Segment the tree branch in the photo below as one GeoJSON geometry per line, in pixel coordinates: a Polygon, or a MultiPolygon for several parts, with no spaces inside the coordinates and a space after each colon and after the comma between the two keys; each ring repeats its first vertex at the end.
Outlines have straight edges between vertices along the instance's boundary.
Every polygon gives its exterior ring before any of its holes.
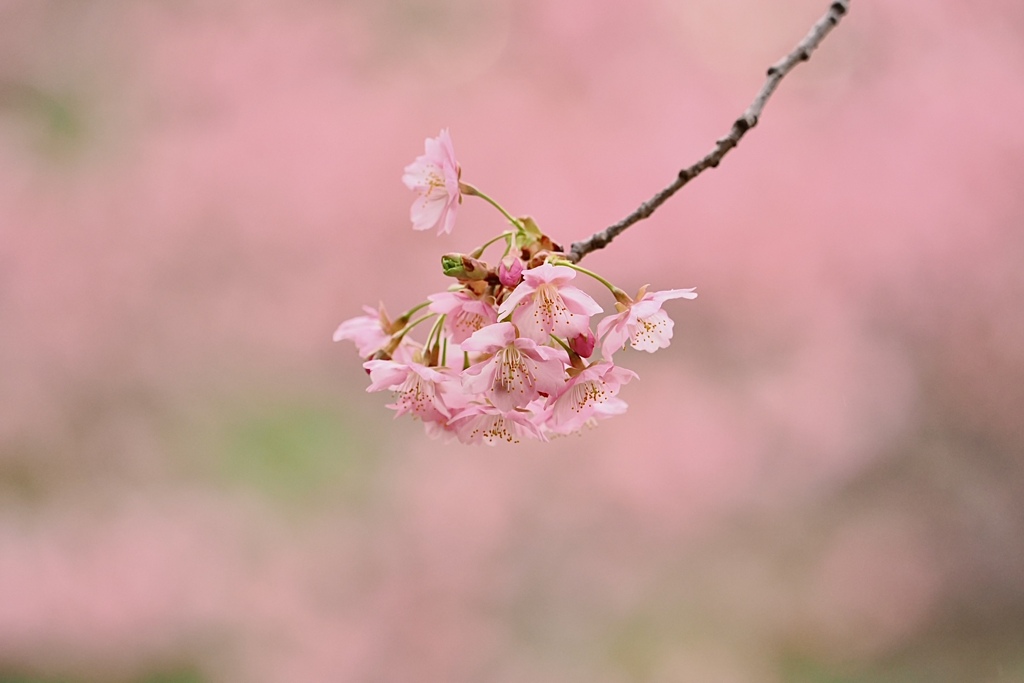
{"type": "Polygon", "coordinates": [[[718,140],[711,152],[694,164],[679,171],[676,179],[668,186],[643,203],[632,213],[620,221],[584,240],[572,244],[567,259],[577,264],[588,253],[605,247],[617,236],[633,224],[648,217],[670,197],[690,181],[707,169],[717,167],[723,157],[738,144],[747,131],[756,126],[768,100],[784,77],[800,62],[807,61],[812,53],[849,10],[850,0],[835,0],[824,15],[790,53],[768,68],[766,80],[755,98],[739,118],[735,120],[728,134],[718,140]]]}

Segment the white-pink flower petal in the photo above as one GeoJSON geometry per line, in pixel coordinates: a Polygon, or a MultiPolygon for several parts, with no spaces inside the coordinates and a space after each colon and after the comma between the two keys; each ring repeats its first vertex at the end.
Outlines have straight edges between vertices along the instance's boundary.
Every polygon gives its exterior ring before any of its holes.
{"type": "Polygon", "coordinates": [[[462,346],[464,350],[489,354],[487,358],[467,368],[462,374],[462,387],[468,393],[483,396],[502,412],[507,412],[524,407],[539,396],[553,394],[560,390],[565,380],[564,370],[567,357],[564,352],[548,347],[539,346],[530,339],[515,336],[515,327],[509,323],[499,323],[482,329],[470,337],[462,346]]]}
{"type": "Polygon", "coordinates": [[[545,343],[551,335],[567,338],[584,333],[589,327],[590,317],[604,310],[589,295],[569,283],[576,275],[576,271],[566,266],[542,265],[523,272],[523,280],[500,306],[498,312],[499,318],[511,313],[512,319],[522,335],[540,343],[545,343]]]}
{"type": "MultiPolygon", "coordinates": [[[[590,366],[566,383],[562,392],[549,402],[551,409],[551,418],[549,426],[558,433],[567,433],[578,430],[584,423],[603,410],[602,406],[615,399],[622,385],[638,377],[633,371],[605,362],[599,362],[590,366]]],[[[624,408],[625,404],[613,403],[615,409],[624,408]]]]}
{"type": "Polygon", "coordinates": [[[647,293],[627,308],[616,315],[605,318],[598,325],[598,338],[603,337],[601,349],[605,359],[610,360],[615,352],[622,348],[628,340],[634,349],[650,352],[669,346],[673,333],[674,323],[662,308],[664,301],[680,298],[693,299],[698,296],[693,288],[647,293]]]}
{"type": "Polygon", "coordinates": [[[480,444],[495,445],[501,442],[517,444],[526,437],[543,441],[547,440],[537,423],[537,416],[530,411],[518,410],[503,412],[491,405],[478,404],[467,407],[452,418],[449,423],[450,428],[454,430],[460,441],[467,444],[480,444]]]}
{"type": "Polygon", "coordinates": [[[406,413],[411,413],[416,417],[428,422],[443,422],[451,417],[451,409],[444,399],[446,393],[451,392],[451,386],[456,380],[454,375],[416,363],[403,363],[385,360],[370,360],[363,364],[370,374],[371,384],[366,391],[371,392],[389,389],[396,393],[396,402],[387,406],[396,411],[396,417],[406,413]]]}
{"type": "Polygon", "coordinates": [[[446,329],[455,343],[460,344],[477,331],[487,326],[497,322],[497,311],[494,305],[478,298],[464,291],[436,293],[428,297],[431,303],[428,309],[432,312],[446,315],[445,324],[446,329]]]}
{"type": "Polygon", "coordinates": [[[359,316],[343,321],[335,331],[333,335],[333,341],[350,340],[356,345],[359,356],[368,357],[386,345],[390,339],[390,335],[384,328],[383,310],[378,311],[369,306],[363,306],[363,310],[367,315],[359,316]]]}

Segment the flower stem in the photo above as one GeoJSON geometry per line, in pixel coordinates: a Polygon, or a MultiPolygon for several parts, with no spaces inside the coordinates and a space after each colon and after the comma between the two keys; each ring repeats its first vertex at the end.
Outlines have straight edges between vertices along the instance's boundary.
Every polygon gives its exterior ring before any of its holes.
{"type": "Polygon", "coordinates": [[[506,240],[514,234],[512,231],[506,231],[489,240],[469,254],[473,258],[480,259],[486,248],[498,241],[504,239],[506,240]]]}
{"type": "Polygon", "coordinates": [[[556,342],[566,351],[570,358],[571,366],[579,370],[586,369],[581,357],[564,341],[555,335],[550,335],[550,338],[556,342]]]}
{"type": "Polygon", "coordinates": [[[467,183],[459,182],[460,190],[463,195],[476,196],[486,201],[499,211],[512,225],[518,229],[522,229],[523,227],[520,221],[512,216],[497,202],[474,186],[467,183]]]}
{"type": "Polygon", "coordinates": [[[446,315],[442,314],[437,319],[428,335],[426,345],[425,343],[425,348],[430,348],[439,344],[441,337],[441,331],[443,327],[446,315]]]}
{"type": "Polygon", "coordinates": [[[553,340],[567,352],[571,353],[572,351],[568,344],[564,341],[558,337],[552,334],[548,336],[553,340]]]}
{"type": "Polygon", "coordinates": [[[429,313],[409,323],[399,331],[392,336],[393,339],[401,340],[412,328],[426,320],[427,320],[436,315],[435,313],[429,313]]]}
{"type": "Polygon", "coordinates": [[[431,302],[429,300],[421,303],[413,307],[404,313],[398,320],[399,321],[403,320],[407,321],[418,311],[430,305],[431,302]]]}
{"type": "Polygon", "coordinates": [[[569,261],[560,259],[557,259],[550,262],[554,265],[559,265],[566,266],[591,277],[605,286],[610,290],[617,300],[626,295],[624,291],[617,287],[601,276],[594,272],[569,261]]]}

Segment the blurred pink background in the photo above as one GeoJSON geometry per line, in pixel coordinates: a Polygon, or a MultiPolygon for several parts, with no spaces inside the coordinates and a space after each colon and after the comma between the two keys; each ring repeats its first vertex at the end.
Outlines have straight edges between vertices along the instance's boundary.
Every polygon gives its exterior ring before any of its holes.
{"type": "Polygon", "coordinates": [[[392,420],[383,395],[365,395],[366,378],[352,344],[330,342],[335,325],[382,299],[397,313],[445,286],[439,254],[472,248],[502,228],[493,210],[468,200],[452,236],[412,232],[401,171],[441,127],[450,127],[465,177],[566,244],[617,221],[709,149],[760,88],[766,67],[791,48],[828,6],[823,0],[555,0],[137,0],[0,0],[0,680],[4,683],[525,682],[529,683],[1024,682],[1024,5],[1012,0],[860,1],[814,57],[784,80],[760,123],[725,160],[585,264],[629,290],[697,286],[700,299],[670,304],[677,332],[669,350],[627,358],[641,379],[622,391],[630,412],[578,437],[514,448],[472,448],[429,441],[413,420],[392,420]]]}

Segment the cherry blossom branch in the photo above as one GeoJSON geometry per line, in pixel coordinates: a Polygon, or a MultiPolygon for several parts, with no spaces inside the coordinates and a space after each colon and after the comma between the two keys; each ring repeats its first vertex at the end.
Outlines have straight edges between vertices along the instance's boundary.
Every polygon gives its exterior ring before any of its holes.
{"type": "Polygon", "coordinates": [[[576,264],[589,253],[605,247],[617,236],[635,223],[648,217],[669,198],[690,181],[707,169],[717,167],[723,157],[738,144],[747,131],[756,126],[768,100],[784,77],[799,63],[808,60],[812,53],[849,10],[850,0],[834,0],[826,13],[792,51],[767,69],[767,79],[754,99],[741,116],[734,121],[728,134],[718,140],[711,152],[692,165],[679,171],[676,179],[668,186],[643,203],[633,212],[620,221],[586,239],[572,244],[566,258],[576,264]]]}

